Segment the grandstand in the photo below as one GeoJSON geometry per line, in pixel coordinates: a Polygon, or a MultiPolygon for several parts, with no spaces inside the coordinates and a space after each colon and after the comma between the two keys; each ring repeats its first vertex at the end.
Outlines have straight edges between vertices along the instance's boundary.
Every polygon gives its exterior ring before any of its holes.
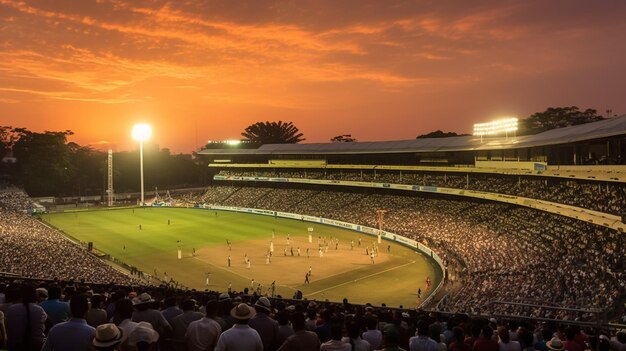
{"type": "MultiPolygon", "coordinates": [[[[565,296],[530,282],[514,283],[514,277],[521,275],[542,280],[551,275],[561,261],[574,266],[558,268],[562,272],[573,272],[572,281],[558,275],[553,277],[560,289],[568,290],[592,276],[606,275],[606,282],[624,280],[624,254],[615,254],[623,239],[624,224],[623,215],[626,203],[626,169],[624,165],[626,116],[612,119],[548,131],[537,135],[508,138],[479,138],[471,136],[384,142],[265,145],[256,150],[208,149],[200,153],[212,161],[208,166],[217,172],[214,177],[216,184],[228,186],[242,197],[242,193],[251,191],[269,194],[296,191],[306,197],[305,203],[315,203],[312,214],[340,219],[361,216],[353,222],[373,225],[376,208],[390,209],[386,223],[399,233],[426,242],[442,255],[459,259],[459,264],[471,273],[462,289],[446,297],[439,307],[456,311],[478,311],[539,315],[547,296],[558,297],[564,308],[597,308],[605,310],[620,305],[626,291],[620,282],[612,292],[602,291],[603,298],[613,295],[615,304],[606,300],[596,304],[590,302],[579,304],[581,296],[565,296]],[[583,272],[593,264],[579,262],[569,247],[590,250],[589,244],[599,248],[593,255],[607,260],[602,273],[583,272]],[[463,225],[461,219],[471,223],[466,229],[448,229],[447,233],[420,220],[408,225],[408,219],[424,217],[425,212],[438,219],[431,222],[463,225]],[[475,250],[453,246],[457,239],[466,244],[468,239],[462,233],[470,231],[473,237],[485,227],[492,231],[475,250]],[[493,263],[494,258],[479,253],[484,250],[505,251],[513,256],[493,263]],[[503,292],[511,283],[528,293],[503,296],[503,292]],[[351,198],[356,193],[364,194],[346,206],[336,199],[351,198]],[[377,196],[388,197],[386,201],[373,205],[377,196]],[[326,201],[315,202],[315,196],[326,197],[326,201]],[[388,204],[402,203],[398,208],[388,204]],[[495,239],[500,244],[491,247],[495,239]],[[547,294],[538,298],[541,290],[547,294]],[[499,293],[491,294],[488,287],[499,293]],[[606,241],[617,240],[613,245],[606,241]]],[[[263,199],[243,203],[235,198],[226,202],[246,206],[307,213],[300,205],[279,202],[269,204],[263,199]]]]}
{"type": "MultiPolygon", "coordinates": [[[[504,139],[464,137],[387,142],[327,144],[265,145],[258,149],[211,149],[200,152],[214,172],[212,185],[201,189],[173,189],[162,196],[155,192],[153,206],[177,206],[258,213],[277,217],[284,214],[327,223],[354,224],[354,228],[367,228],[374,237],[380,232],[385,240],[401,240],[416,251],[422,247],[432,251],[447,276],[455,279],[442,279],[440,294],[417,310],[350,304],[350,295],[344,303],[295,299],[269,298],[279,320],[282,314],[309,315],[310,329],[319,332],[314,323],[327,324],[338,319],[347,330],[354,320],[363,331],[368,320],[375,319],[379,330],[392,325],[401,336],[399,344],[408,349],[409,337],[415,334],[420,323],[430,324],[432,339],[451,345],[454,327],[461,326],[461,337],[476,338],[486,327],[506,331],[528,347],[528,332],[537,350],[553,336],[567,341],[594,335],[586,341],[596,346],[602,342],[598,335],[607,335],[612,349],[623,350],[625,334],[617,333],[624,321],[626,294],[626,244],[624,218],[626,206],[626,160],[626,115],[617,118],[525,136],[504,139]],[[384,222],[376,215],[384,212],[384,222]]],[[[136,273],[136,267],[103,261],[55,229],[30,216],[35,205],[28,196],[14,188],[0,192],[0,245],[0,311],[7,312],[9,303],[19,301],[18,290],[32,285],[39,287],[63,286],[69,298],[77,293],[102,293],[110,297],[103,307],[113,315],[116,300],[146,292],[153,298],[155,307],[171,306],[166,301],[182,301],[194,298],[205,311],[211,299],[219,300],[218,320],[224,329],[233,324],[228,315],[236,301],[259,305],[259,296],[236,287],[230,291],[201,291],[170,286],[136,273]]],[[[185,339],[176,338],[174,331],[163,330],[162,350],[185,350],[185,339]]],[[[119,195],[132,203],[133,195],[119,195]]],[[[407,276],[407,280],[424,278],[407,276]]]]}

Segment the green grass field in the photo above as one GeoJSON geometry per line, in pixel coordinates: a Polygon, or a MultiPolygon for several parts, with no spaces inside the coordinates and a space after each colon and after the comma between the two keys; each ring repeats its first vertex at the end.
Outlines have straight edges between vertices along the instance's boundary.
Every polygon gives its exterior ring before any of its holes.
{"type": "Polygon", "coordinates": [[[79,241],[94,243],[95,248],[138,268],[146,273],[173,279],[190,288],[226,291],[230,281],[234,290],[250,287],[252,279],[263,284],[263,293],[275,280],[278,294],[290,298],[296,290],[301,290],[306,298],[339,301],[347,296],[351,302],[416,307],[418,287],[422,290],[422,300],[429,296],[425,283],[427,275],[437,285],[442,276],[432,260],[404,246],[385,241],[379,246],[379,254],[374,265],[365,253],[365,247],[372,247],[375,238],[364,234],[324,225],[257,215],[195,209],[169,208],[136,208],[132,209],[101,210],[47,214],[41,218],[79,241]],[[339,242],[337,249],[333,240],[323,258],[318,255],[318,235],[322,238],[337,238],[339,242]],[[271,263],[266,264],[266,254],[272,242],[274,247],[271,263]],[[312,270],[311,282],[305,286],[304,279],[310,266],[312,270]],[[313,243],[308,242],[307,227],[313,227],[313,243]],[[252,260],[250,270],[245,263],[245,254],[252,260]],[[182,250],[182,259],[176,258],[179,245],[182,250]],[[206,272],[210,272],[209,286],[206,285],[206,272]],[[301,257],[297,256],[297,247],[301,248],[301,257]],[[228,268],[229,253],[233,264],[228,268]],[[362,246],[358,246],[358,237],[362,238],[362,246]],[[226,240],[232,243],[230,252],[226,240]],[[349,244],[354,239],[354,250],[349,244]],[[294,251],[293,257],[290,251],[292,246],[294,251]],[[307,247],[310,254],[306,258],[307,247]],[[287,233],[290,237],[288,246],[287,233]]]}

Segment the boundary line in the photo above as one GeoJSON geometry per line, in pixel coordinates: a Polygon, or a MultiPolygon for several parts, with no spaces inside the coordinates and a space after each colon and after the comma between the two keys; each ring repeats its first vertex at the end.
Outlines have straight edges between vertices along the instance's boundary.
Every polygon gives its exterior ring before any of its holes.
{"type": "Polygon", "coordinates": [[[353,281],[348,281],[320,290],[305,294],[307,295],[305,296],[310,296],[318,294],[344,285],[368,278],[374,276],[404,267],[416,263],[416,261],[413,261],[397,266],[378,272],[364,276],[353,281]]]}

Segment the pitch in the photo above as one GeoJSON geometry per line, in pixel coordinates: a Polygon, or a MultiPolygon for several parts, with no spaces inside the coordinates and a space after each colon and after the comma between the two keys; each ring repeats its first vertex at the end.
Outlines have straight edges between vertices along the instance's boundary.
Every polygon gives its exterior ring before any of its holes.
{"type": "Polygon", "coordinates": [[[196,209],[168,208],[136,208],[132,209],[101,210],[47,214],[42,216],[43,220],[63,231],[71,237],[82,242],[93,242],[95,248],[160,279],[172,279],[189,288],[226,291],[230,284],[237,292],[250,287],[254,278],[254,290],[261,282],[263,294],[270,292],[271,284],[275,282],[275,293],[290,298],[299,289],[309,299],[340,301],[346,296],[350,302],[394,306],[415,307],[418,303],[418,289],[422,289],[421,300],[425,300],[441,279],[441,273],[432,260],[410,248],[384,240],[378,247],[378,253],[373,265],[369,254],[377,238],[360,233],[324,225],[258,215],[196,209]],[[271,263],[267,263],[267,252],[274,243],[271,263]],[[311,269],[310,284],[305,284],[305,276],[311,269]],[[311,244],[308,239],[309,228],[313,228],[311,244]],[[428,289],[426,282],[428,276],[432,282],[432,288],[428,289]],[[323,257],[318,253],[321,244],[323,257]],[[183,257],[178,260],[178,249],[183,257]],[[251,261],[248,269],[246,257],[251,261]],[[228,267],[228,255],[232,263],[228,267]]]}

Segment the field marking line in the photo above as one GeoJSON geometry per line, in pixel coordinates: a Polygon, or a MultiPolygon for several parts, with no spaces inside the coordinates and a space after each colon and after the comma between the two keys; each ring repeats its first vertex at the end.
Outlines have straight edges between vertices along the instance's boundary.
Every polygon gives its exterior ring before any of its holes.
{"type": "Polygon", "coordinates": [[[308,296],[316,295],[316,294],[329,290],[354,282],[371,277],[394,270],[413,264],[417,261],[412,261],[407,263],[397,266],[378,272],[368,275],[362,277],[354,280],[350,280],[343,283],[339,284],[320,290],[306,294],[308,296]]]}
{"type": "MultiPolygon", "coordinates": [[[[211,266],[216,268],[233,274],[243,278],[247,280],[250,280],[250,278],[243,276],[243,275],[229,269],[224,268],[213,264],[206,261],[198,257],[191,257],[211,266]]],[[[297,291],[297,289],[287,285],[275,285],[278,287],[282,287],[290,289],[290,290],[297,291]]]]}
{"type": "Polygon", "coordinates": [[[248,280],[252,279],[241,274],[236,272],[211,263],[199,258],[200,257],[193,257],[193,258],[202,262],[208,265],[216,268],[233,274],[248,280]]]}

